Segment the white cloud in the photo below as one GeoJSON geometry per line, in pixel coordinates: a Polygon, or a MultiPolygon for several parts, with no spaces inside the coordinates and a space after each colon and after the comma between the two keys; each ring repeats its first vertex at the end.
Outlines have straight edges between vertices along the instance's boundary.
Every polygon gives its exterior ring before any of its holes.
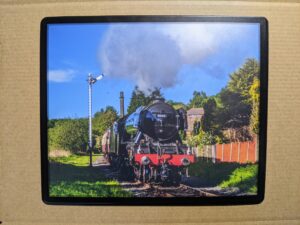
{"type": "Polygon", "coordinates": [[[71,81],[74,77],[75,73],[75,71],[71,69],[67,69],[65,70],[49,70],[48,73],[48,80],[54,82],[62,83],[63,82],[67,82],[71,81]]]}

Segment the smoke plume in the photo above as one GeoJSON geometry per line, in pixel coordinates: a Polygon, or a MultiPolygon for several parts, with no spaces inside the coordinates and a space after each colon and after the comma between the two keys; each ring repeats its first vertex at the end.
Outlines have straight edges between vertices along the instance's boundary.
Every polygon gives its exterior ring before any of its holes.
{"type": "Polygon", "coordinates": [[[190,23],[156,24],[145,23],[141,24],[123,24],[121,23],[110,26],[103,40],[100,51],[100,60],[104,74],[115,77],[123,77],[134,81],[139,88],[147,93],[155,88],[166,88],[174,86],[177,82],[177,75],[184,64],[194,65],[200,65],[206,57],[212,54],[219,48],[220,44],[219,38],[226,39],[223,33],[224,28],[219,25],[210,24],[210,25],[190,23]]]}

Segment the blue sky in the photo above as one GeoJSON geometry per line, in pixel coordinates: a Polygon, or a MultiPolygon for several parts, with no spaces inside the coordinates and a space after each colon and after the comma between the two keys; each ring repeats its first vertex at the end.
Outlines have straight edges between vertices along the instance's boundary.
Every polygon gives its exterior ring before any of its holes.
{"type": "Polygon", "coordinates": [[[251,24],[216,23],[194,24],[179,23],[165,24],[160,23],[118,24],[110,24],[56,24],[48,25],[48,66],[47,70],[48,88],[48,118],[71,118],[88,117],[88,86],[86,81],[88,73],[97,74],[104,73],[105,77],[100,81],[93,85],[93,113],[109,105],[119,110],[119,92],[124,90],[125,98],[125,107],[127,108],[133,88],[137,85],[146,92],[155,87],[160,87],[165,99],[188,103],[194,91],[204,91],[209,95],[213,95],[219,92],[226,84],[230,74],[243,64],[246,58],[254,58],[259,59],[259,24],[251,24]]]}

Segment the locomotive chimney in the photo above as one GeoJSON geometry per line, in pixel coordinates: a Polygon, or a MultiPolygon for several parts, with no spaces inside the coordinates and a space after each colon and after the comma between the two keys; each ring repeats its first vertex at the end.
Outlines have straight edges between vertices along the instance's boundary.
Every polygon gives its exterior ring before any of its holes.
{"type": "Polygon", "coordinates": [[[121,118],[124,117],[124,94],[122,90],[120,93],[120,116],[121,118]]]}

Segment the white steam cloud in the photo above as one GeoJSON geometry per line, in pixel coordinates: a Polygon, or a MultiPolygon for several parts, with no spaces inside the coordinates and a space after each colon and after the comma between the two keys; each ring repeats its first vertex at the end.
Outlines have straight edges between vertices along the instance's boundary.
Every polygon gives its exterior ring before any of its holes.
{"type": "Polygon", "coordinates": [[[170,24],[143,24],[138,24],[116,24],[111,26],[108,30],[103,40],[100,51],[100,60],[104,74],[115,77],[122,77],[133,80],[140,89],[146,92],[155,88],[166,88],[174,86],[178,81],[177,76],[183,65],[187,64],[196,66],[201,64],[203,60],[217,51],[221,45],[225,43],[235,35],[237,29],[228,30],[228,26],[217,24],[176,23],[170,24]]]}

